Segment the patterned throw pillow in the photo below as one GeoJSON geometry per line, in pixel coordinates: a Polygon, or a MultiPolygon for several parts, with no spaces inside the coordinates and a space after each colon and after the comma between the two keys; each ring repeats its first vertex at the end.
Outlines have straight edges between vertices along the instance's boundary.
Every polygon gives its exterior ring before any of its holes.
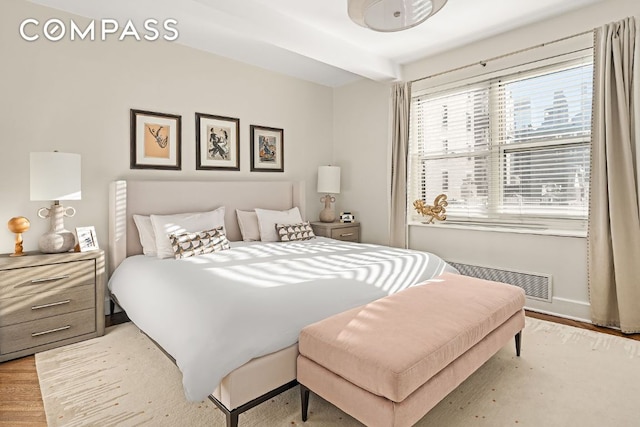
{"type": "Polygon", "coordinates": [[[308,240],[312,239],[316,237],[311,227],[309,222],[304,222],[297,224],[276,224],[275,227],[280,241],[285,242],[291,241],[308,240]]]}
{"type": "Polygon", "coordinates": [[[184,258],[230,249],[230,245],[222,226],[214,229],[197,232],[191,232],[179,234],[172,234],[169,236],[176,259],[184,258]]]}

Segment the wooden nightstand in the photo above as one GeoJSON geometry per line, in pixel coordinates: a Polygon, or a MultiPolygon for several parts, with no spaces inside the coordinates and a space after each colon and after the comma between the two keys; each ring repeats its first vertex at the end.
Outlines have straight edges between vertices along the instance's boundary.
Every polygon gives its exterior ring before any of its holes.
{"type": "Polygon", "coordinates": [[[344,241],[359,242],[360,240],[360,222],[347,223],[333,222],[334,223],[315,222],[311,222],[311,226],[314,232],[318,236],[322,236],[344,241]]]}
{"type": "Polygon", "coordinates": [[[6,255],[0,255],[0,362],[21,357],[64,345],[104,335],[105,264],[103,250],[82,253],[74,252],[55,254],[28,253],[20,257],[10,257],[6,255]]]}

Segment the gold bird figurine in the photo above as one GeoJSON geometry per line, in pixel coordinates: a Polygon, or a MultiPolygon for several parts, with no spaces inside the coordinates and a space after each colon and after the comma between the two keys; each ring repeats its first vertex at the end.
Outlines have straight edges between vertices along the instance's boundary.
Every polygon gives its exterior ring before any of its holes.
{"type": "Polygon", "coordinates": [[[446,206],[448,206],[447,198],[446,194],[439,194],[435,199],[433,205],[428,205],[422,200],[415,200],[413,204],[414,207],[419,214],[428,218],[427,223],[433,223],[434,219],[440,221],[446,220],[446,206]]]}

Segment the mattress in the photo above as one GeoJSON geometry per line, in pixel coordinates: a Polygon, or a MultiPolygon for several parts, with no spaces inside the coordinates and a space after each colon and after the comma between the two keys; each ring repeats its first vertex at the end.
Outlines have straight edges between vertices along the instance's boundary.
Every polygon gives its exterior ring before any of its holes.
{"type": "Polygon", "coordinates": [[[368,244],[351,243],[319,237],[308,241],[283,243],[235,242],[230,250],[177,260],[135,255],[124,260],[113,274],[108,286],[132,321],[173,357],[182,373],[185,396],[192,401],[200,401],[212,393],[225,375],[254,358],[275,352],[296,343],[301,329],[307,325],[335,314],[367,303],[455,269],[438,257],[429,253],[368,244]]]}

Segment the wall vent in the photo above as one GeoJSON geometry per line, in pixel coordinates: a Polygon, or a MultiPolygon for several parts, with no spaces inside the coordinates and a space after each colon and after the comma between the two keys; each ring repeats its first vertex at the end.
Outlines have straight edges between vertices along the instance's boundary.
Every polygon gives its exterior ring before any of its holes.
{"type": "Polygon", "coordinates": [[[465,264],[452,262],[448,263],[455,267],[462,275],[488,280],[510,284],[520,287],[525,290],[526,297],[537,299],[548,302],[552,302],[552,284],[551,275],[535,273],[527,273],[465,264]]]}

